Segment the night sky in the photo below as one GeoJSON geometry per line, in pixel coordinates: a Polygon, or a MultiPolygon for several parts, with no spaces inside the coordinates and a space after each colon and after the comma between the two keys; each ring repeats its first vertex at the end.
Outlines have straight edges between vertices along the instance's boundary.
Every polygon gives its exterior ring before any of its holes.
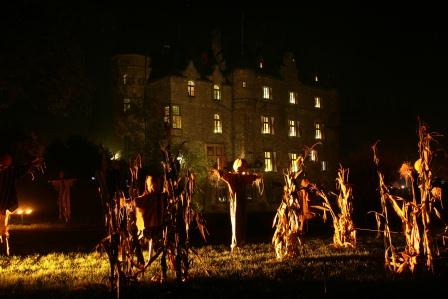
{"type": "Polygon", "coordinates": [[[136,4],[127,1],[108,6],[104,3],[90,1],[74,5],[59,1],[9,1],[0,11],[2,39],[0,46],[0,84],[7,85],[13,83],[22,87],[22,105],[31,106],[25,113],[20,109],[0,110],[5,115],[17,122],[40,131],[48,140],[55,136],[74,133],[84,134],[101,141],[109,113],[107,102],[110,95],[107,90],[110,56],[117,53],[134,52],[159,57],[168,46],[171,51],[182,49],[184,56],[200,54],[210,48],[210,31],[217,27],[223,34],[223,45],[229,63],[235,62],[240,51],[242,14],[244,18],[245,41],[247,53],[262,53],[275,62],[286,48],[295,53],[301,77],[307,82],[317,71],[324,85],[338,88],[341,101],[341,146],[342,160],[349,162],[370,154],[369,146],[379,138],[387,150],[403,159],[412,159],[416,153],[416,128],[418,114],[433,129],[446,135],[448,131],[446,115],[448,105],[445,87],[447,83],[448,51],[441,7],[426,7],[409,4],[405,7],[290,7],[290,3],[281,8],[262,7],[255,9],[248,5],[238,5],[237,9],[204,7],[193,1],[176,2],[164,7],[151,7],[143,2],[136,4]],[[54,109],[43,113],[49,100],[54,109]]]}

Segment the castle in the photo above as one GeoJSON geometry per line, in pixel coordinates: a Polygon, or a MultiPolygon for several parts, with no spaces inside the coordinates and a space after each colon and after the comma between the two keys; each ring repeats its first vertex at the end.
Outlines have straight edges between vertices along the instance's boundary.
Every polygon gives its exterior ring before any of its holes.
{"type": "MultiPolygon", "coordinates": [[[[278,77],[264,72],[263,59],[253,66],[235,67],[229,71],[223,72],[219,64],[215,65],[211,73],[205,76],[199,72],[192,60],[185,69],[153,78],[151,58],[143,55],[135,54],[116,55],[112,59],[112,89],[116,138],[124,155],[147,149],[149,144],[157,146],[161,138],[173,145],[181,144],[206,159],[211,167],[226,168],[237,158],[245,158],[253,171],[264,173],[265,181],[264,203],[264,208],[275,208],[282,193],[283,179],[282,170],[290,166],[305,147],[318,143],[306,164],[307,175],[315,182],[333,188],[339,161],[339,98],[336,90],[319,86],[319,78],[315,76],[311,85],[300,82],[295,60],[291,53],[285,53],[278,77]]],[[[212,200],[204,199],[204,206],[213,210],[228,209],[219,203],[226,201],[219,188],[210,188],[205,191],[212,200]]],[[[254,192],[247,196],[255,202],[261,197],[254,192]]]]}

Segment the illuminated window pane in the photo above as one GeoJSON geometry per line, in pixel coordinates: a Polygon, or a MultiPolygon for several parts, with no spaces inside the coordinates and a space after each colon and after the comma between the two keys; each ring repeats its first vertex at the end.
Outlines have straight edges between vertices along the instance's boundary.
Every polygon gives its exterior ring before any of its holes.
{"type": "Polygon", "coordinates": [[[314,77],[314,81],[317,82],[319,81],[318,75],[315,75],[314,77]]]}
{"type": "Polygon", "coordinates": [[[222,123],[220,117],[220,115],[218,114],[214,114],[214,133],[222,133],[222,123]]]}
{"type": "Polygon", "coordinates": [[[273,125],[274,121],[274,117],[265,116],[261,116],[261,120],[262,124],[261,133],[264,134],[274,134],[274,130],[273,125]]]}
{"type": "Polygon", "coordinates": [[[325,161],[321,161],[321,171],[326,171],[327,169],[327,162],[325,161]]]}
{"type": "Polygon", "coordinates": [[[213,99],[216,100],[220,100],[221,98],[221,91],[220,86],[215,84],[213,87],[213,99]]]}
{"type": "Polygon", "coordinates": [[[226,162],[225,152],[224,147],[222,144],[207,144],[206,147],[208,161],[213,165],[219,169],[221,169],[225,166],[226,162]]]}
{"type": "Polygon", "coordinates": [[[289,131],[288,135],[292,137],[296,137],[299,136],[299,129],[298,131],[299,126],[299,122],[294,120],[288,120],[289,127],[289,131]]]}
{"type": "Polygon", "coordinates": [[[291,171],[296,172],[298,171],[297,156],[298,158],[297,153],[288,153],[289,160],[289,164],[291,171]]]}
{"type": "Polygon", "coordinates": [[[123,98],[123,111],[126,112],[130,111],[131,107],[131,100],[129,98],[125,98],[124,100],[123,98]]]}
{"type": "Polygon", "coordinates": [[[323,139],[323,124],[319,123],[315,123],[315,139],[319,140],[323,139]]]}
{"type": "Polygon", "coordinates": [[[263,99],[272,99],[272,88],[267,86],[263,86],[263,99]]]}
{"type": "Polygon", "coordinates": [[[322,100],[321,98],[316,96],[315,98],[314,96],[314,107],[317,108],[321,108],[322,100]]]}
{"type": "Polygon", "coordinates": [[[187,89],[188,93],[188,96],[193,97],[195,96],[195,85],[194,81],[190,81],[192,80],[188,81],[188,85],[187,89]]]}
{"type": "Polygon", "coordinates": [[[259,68],[262,69],[263,67],[263,61],[259,61],[259,68]]]}
{"type": "Polygon", "coordinates": [[[289,92],[289,103],[293,104],[297,104],[297,92],[291,92],[293,91],[289,92]]]}
{"type": "Polygon", "coordinates": [[[275,152],[264,152],[264,153],[265,171],[268,172],[274,171],[275,169],[275,152]]]}
{"type": "Polygon", "coordinates": [[[168,124],[169,126],[170,122],[170,110],[169,106],[165,106],[164,109],[164,120],[165,124],[168,124]]]}
{"type": "Polygon", "coordinates": [[[247,84],[246,81],[242,81],[242,87],[245,88],[246,88],[247,84]]]}
{"type": "Polygon", "coordinates": [[[182,127],[182,117],[180,111],[180,107],[176,105],[174,105],[170,108],[172,108],[172,113],[173,117],[172,128],[179,129],[183,128],[182,127]]]}
{"type": "Polygon", "coordinates": [[[314,162],[316,162],[318,158],[317,153],[317,151],[315,150],[311,150],[310,155],[310,160],[314,162]]]}

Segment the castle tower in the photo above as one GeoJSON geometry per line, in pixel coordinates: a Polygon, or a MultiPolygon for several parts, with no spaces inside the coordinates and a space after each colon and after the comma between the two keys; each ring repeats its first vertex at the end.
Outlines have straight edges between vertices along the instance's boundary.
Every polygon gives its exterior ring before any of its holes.
{"type": "Polygon", "coordinates": [[[122,149],[124,155],[140,150],[144,147],[146,134],[145,121],[146,118],[144,106],[145,102],[145,91],[150,74],[150,58],[142,55],[134,54],[124,54],[112,56],[112,92],[114,145],[117,150],[122,149]]]}

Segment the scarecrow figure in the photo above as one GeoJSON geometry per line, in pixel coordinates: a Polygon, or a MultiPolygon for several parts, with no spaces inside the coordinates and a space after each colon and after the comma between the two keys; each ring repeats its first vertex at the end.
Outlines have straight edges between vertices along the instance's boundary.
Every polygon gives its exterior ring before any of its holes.
{"type": "Polygon", "coordinates": [[[243,159],[236,159],[233,164],[233,172],[225,172],[214,169],[212,171],[215,176],[227,183],[230,193],[230,216],[232,229],[231,250],[239,246],[244,245],[246,238],[247,208],[246,186],[250,185],[254,183],[259,184],[262,180],[260,175],[247,172],[247,161],[243,159]]]}
{"type": "Polygon", "coordinates": [[[166,201],[162,193],[163,184],[155,176],[147,175],[145,179],[144,193],[135,198],[136,212],[136,224],[141,237],[145,236],[149,238],[149,257],[152,257],[153,242],[157,241],[157,236],[160,234],[163,222],[164,211],[166,207],[166,201]]]}

